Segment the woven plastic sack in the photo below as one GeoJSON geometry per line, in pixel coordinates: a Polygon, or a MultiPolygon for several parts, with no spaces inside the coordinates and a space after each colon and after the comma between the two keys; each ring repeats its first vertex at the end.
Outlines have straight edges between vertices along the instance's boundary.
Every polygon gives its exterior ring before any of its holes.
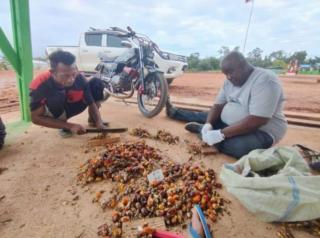
{"type": "Polygon", "coordinates": [[[320,176],[312,176],[309,169],[308,165],[298,152],[293,147],[276,147],[265,150],[255,150],[244,156],[238,162],[231,164],[225,164],[220,175],[223,183],[228,191],[241,201],[243,205],[258,218],[263,221],[269,222],[292,221],[301,221],[315,219],[320,217],[320,176]]]}

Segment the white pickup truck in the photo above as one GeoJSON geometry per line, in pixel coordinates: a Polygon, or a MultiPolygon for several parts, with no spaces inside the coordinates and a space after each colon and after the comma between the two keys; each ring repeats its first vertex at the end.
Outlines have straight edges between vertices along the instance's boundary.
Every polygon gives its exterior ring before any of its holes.
{"type": "MultiPolygon", "coordinates": [[[[48,46],[46,49],[46,54],[48,55],[59,49],[69,52],[76,56],[76,60],[79,70],[88,73],[95,72],[95,68],[101,60],[107,58],[111,60],[122,54],[128,49],[122,43],[123,40],[131,41],[131,39],[125,39],[118,37],[113,34],[116,28],[101,30],[92,28],[90,31],[85,32],[80,35],[79,46],[48,46]]],[[[154,60],[155,62],[163,73],[169,84],[173,81],[173,79],[183,74],[187,67],[187,57],[167,52],[164,52],[159,49],[155,54],[154,60]]]]}

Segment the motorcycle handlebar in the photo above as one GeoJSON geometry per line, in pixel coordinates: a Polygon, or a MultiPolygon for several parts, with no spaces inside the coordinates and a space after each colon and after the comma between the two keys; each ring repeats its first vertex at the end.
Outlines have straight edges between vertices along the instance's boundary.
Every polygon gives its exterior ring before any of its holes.
{"type": "Polygon", "coordinates": [[[133,29],[129,26],[127,26],[127,30],[129,31],[131,36],[135,36],[136,34],[136,32],[132,30],[133,29]]]}
{"type": "Polygon", "coordinates": [[[151,43],[151,45],[153,48],[157,48],[156,44],[153,42],[147,37],[138,36],[135,31],[134,32],[130,26],[127,26],[128,33],[121,33],[117,34],[117,36],[122,37],[132,37],[132,38],[134,37],[143,41],[143,40],[151,43]]]}
{"type": "Polygon", "coordinates": [[[132,37],[135,36],[131,33],[128,33],[124,34],[120,33],[121,34],[114,34],[115,36],[122,37],[132,37]]]}

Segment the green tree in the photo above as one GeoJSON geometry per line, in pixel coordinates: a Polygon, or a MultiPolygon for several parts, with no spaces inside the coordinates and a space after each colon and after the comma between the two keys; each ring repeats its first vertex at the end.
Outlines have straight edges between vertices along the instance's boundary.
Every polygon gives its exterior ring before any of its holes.
{"type": "Polygon", "coordinates": [[[211,70],[216,70],[220,69],[220,61],[219,59],[214,57],[210,57],[209,60],[211,68],[211,70]]]}
{"type": "Polygon", "coordinates": [[[263,51],[263,50],[257,47],[256,48],[252,50],[252,51],[248,53],[247,58],[248,61],[255,66],[258,66],[263,67],[262,55],[263,51]]]}
{"type": "Polygon", "coordinates": [[[188,63],[188,66],[189,70],[194,71],[198,70],[198,69],[200,62],[199,55],[200,57],[199,53],[195,53],[191,54],[187,59],[188,63]]]}
{"type": "Polygon", "coordinates": [[[288,63],[289,61],[289,60],[286,53],[282,50],[277,50],[279,51],[275,51],[270,54],[269,57],[271,61],[277,60],[281,60],[288,63]]]}
{"type": "MultiPolygon", "coordinates": [[[[298,51],[290,56],[286,52],[282,50],[274,51],[268,55],[262,56],[263,50],[257,47],[250,52],[249,52],[247,56],[247,60],[254,65],[265,68],[281,68],[285,70],[287,66],[291,59],[298,59],[299,63],[307,63],[313,66],[316,66],[316,64],[320,64],[320,57],[316,56],[312,58],[307,58],[307,51],[298,51]]],[[[188,58],[188,65],[189,70],[193,71],[197,71],[220,70],[220,58],[231,52],[230,48],[226,46],[223,46],[218,50],[219,56],[218,58],[214,57],[208,57],[200,60],[200,53],[195,53],[191,54],[188,58]]],[[[239,51],[239,47],[236,47],[231,50],[234,51],[239,51]]]]}
{"type": "Polygon", "coordinates": [[[312,65],[313,66],[320,63],[320,57],[315,56],[315,57],[307,59],[305,62],[308,64],[312,65]]]}
{"type": "Polygon", "coordinates": [[[269,56],[265,56],[263,60],[262,59],[262,63],[261,67],[266,68],[270,67],[272,64],[272,62],[269,56]]]}
{"type": "Polygon", "coordinates": [[[198,70],[203,71],[207,71],[212,70],[212,68],[210,62],[210,58],[204,58],[206,59],[202,59],[199,64],[198,69],[198,70]]]}
{"type": "Polygon", "coordinates": [[[220,58],[221,58],[228,54],[229,52],[230,54],[230,48],[226,46],[222,46],[218,51],[219,56],[220,54],[220,58]]]}
{"type": "Polygon", "coordinates": [[[307,52],[305,51],[296,51],[298,52],[294,52],[294,53],[290,58],[290,60],[294,60],[297,59],[300,65],[301,64],[305,63],[305,61],[307,56],[307,52]]]}
{"type": "Polygon", "coordinates": [[[277,59],[272,62],[272,67],[276,68],[280,67],[279,68],[285,69],[283,70],[287,69],[287,63],[283,60],[277,59]]]}
{"type": "Polygon", "coordinates": [[[202,59],[199,58],[200,55],[197,53],[192,53],[188,58],[188,69],[191,71],[201,71],[218,70],[220,67],[220,61],[218,58],[214,57],[210,57],[202,59]]]}

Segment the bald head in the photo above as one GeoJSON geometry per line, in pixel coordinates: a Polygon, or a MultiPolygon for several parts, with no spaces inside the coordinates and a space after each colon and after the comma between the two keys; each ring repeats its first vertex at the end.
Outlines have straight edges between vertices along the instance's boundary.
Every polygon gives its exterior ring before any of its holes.
{"type": "Polygon", "coordinates": [[[236,51],[232,51],[223,58],[220,65],[223,73],[226,75],[228,80],[236,86],[241,86],[244,84],[251,73],[253,69],[253,67],[245,58],[240,52],[236,51]]]}
{"type": "Polygon", "coordinates": [[[221,68],[223,68],[223,66],[234,65],[240,67],[244,67],[248,65],[248,63],[244,56],[239,52],[237,51],[232,51],[225,56],[224,57],[221,62],[221,68]]]}

